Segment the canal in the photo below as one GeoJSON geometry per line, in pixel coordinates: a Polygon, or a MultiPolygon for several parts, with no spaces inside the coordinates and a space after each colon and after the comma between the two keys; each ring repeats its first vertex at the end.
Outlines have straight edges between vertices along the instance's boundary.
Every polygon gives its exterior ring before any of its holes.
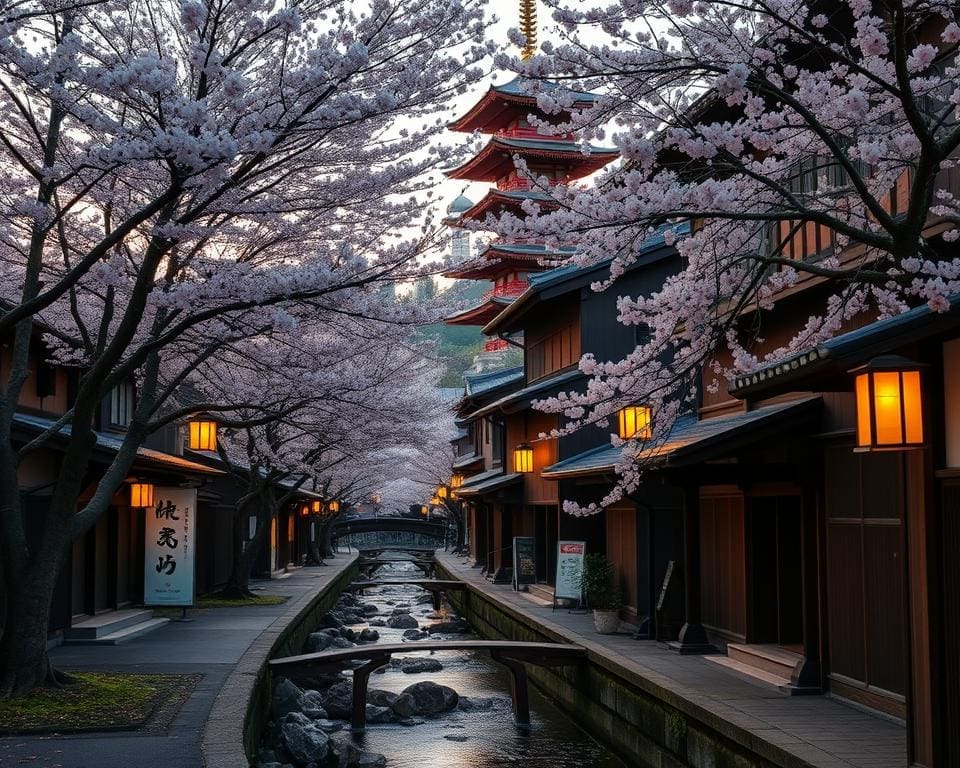
{"type": "MultiPolygon", "coordinates": [[[[333,721],[325,729],[336,729],[337,740],[348,739],[360,750],[383,755],[391,768],[493,768],[507,764],[561,768],[625,768],[625,764],[587,734],[576,723],[531,687],[531,726],[522,728],[514,723],[511,706],[509,673],[485,653],[471,654],[460,651],[437,651],[395,656],[390,666],[370,676],[371,699],[384,699],[375,690],[399,694],[413,684],[427,680],[454,689],[460,698],[456,707],[433,716],[408,718],[405,723],[369,724],[364,732],[348,732],[346,721],[333,721]],[[401,668],[416,666],[412,659],[422,659],[432,670],[412,673],[401,668]]],[[[366,628],[378,632],[380,643],[416,642],[409,639],[415,632],[439,621],[456,623],[457,617],[447,604],[435,615],[428,592],[411,585],[389,585],[366,590],[355,604],[349,596],[342,599],[334,614],[367,614],[364,621],[346,625],[358,637],[366,628]]],[[[399,560],[380,568],[373,578],[381,580],[423,577],[412,565],[399,560]]],[[[431,639],[470,639],[469,632],[431,634],[431,639]]],[[[323,625],[333,624],[328,616],[323,625]]]]}

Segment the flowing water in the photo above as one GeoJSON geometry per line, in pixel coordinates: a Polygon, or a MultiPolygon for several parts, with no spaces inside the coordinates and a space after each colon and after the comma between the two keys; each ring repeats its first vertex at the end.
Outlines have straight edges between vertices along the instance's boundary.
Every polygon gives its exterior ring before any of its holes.
{"type": "MultiPolygon", "coordinates": [[[[571,719],[531,687],[531,726],[521,728],[514,723],[511,707],[509,673],[490,658],[486,652],[474,654],[454,651],[422,652],[406,656],[431,656],[443,663],[443,671],[409,674],[392,667],[370,676],[369,687],[397,692],[416,682],[428,680],[454,688],[462,698],[495,698],[494,707],[486,710],[456,710],[412,725],[368,725],[365,732],[353,734],[353,741],[362,749],[386,755],[388,768],[491,768],[511,764],[549,768],[625,768],[625,764],[594,740],[571,719]]],[[[426,617],[434,612],[430,603],[416,603],[428,593],[414,586],[392,585],[368,590],[361,598],[363,603],[376,605],[382,617],[388,617],[396,604],[408,604],[422,627],[434,621],[426,617]]],[[[410,564],[399,562],[382,567],[375,575],[375,579],[422,578],[422,574],[410,564]]],[[[402,642],[404,630],[377,626],[381,643],[402,642]]],[[[350,625],[358,632],[367,625],[350,625]]],[[[454,617],[449,607],[445,605],[444,612],[454,617]]],[[[466,640],[471,635],[456,635],[466,640]]]]}

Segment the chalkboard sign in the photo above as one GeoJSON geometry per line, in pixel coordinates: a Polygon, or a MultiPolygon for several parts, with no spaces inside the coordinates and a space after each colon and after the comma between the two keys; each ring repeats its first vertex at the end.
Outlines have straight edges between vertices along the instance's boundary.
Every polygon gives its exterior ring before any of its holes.
{"type": "Polygon", "coordinates": [[[513,575],[514,590],[518,590],[522,586],[536,583],[536,571],[535,538],[531,537],[513,537],[513,575]]]}
{"type": "Polygon", "coordinates": [[[662,610],[674,570],[675,566],[675,561],[671,560],[667,563],[667,567],[662,585],[657,603],[656,609],[658,612],[662,610]]]}

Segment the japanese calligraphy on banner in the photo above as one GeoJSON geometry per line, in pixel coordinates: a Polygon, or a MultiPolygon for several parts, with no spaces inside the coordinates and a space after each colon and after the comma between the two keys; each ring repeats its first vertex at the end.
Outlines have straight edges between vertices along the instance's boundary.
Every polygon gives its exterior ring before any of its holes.
{"type": "Polygon", "coordinates": [[[191,606],[194,601],[194,564],[197,490],[192,489],[156,487],[154,493],[154,507],[145,509],[145,556],[144,605],[191,606]]]}

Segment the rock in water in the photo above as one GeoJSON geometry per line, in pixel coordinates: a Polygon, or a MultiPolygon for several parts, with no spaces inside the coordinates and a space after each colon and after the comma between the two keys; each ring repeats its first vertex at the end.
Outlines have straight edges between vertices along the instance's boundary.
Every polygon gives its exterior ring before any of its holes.
{"type": "Polygon", "coordinates": [[[408,629],[417,628],[419,625],[417,619],[407,613],[396,615],[387,620],[387,626],[391,628],[408,629]]]}
{"type": "Polygon", "coordinates": [[[330,738],[323,730],[301,713],[293,712],[285,718],[281,727],[282,743],[292,759],[299,765],[314,763],[322,764],[328,757],[331,751],[330,738]]]}
{"type": "Polygon", "coordinates": [[[401,661],[400,668],[402,672],[409,674],[440,671],[444,668],[439,660],[430,658],[406,658],[401,661]]]}
{"type": "Polygon", "coordinates": [[[274,721],[280,723],[290,712],[296,712],[300,710],[300,700],[304,692],[288,679],[282,679],[275,687],[272,702],[272,714],[274,721]]]}
{"type": "Polygon", "coordinates": [[[334,747],[337,757],[337,768],[384,768],[386,764],[386,759],[383,755],[360,750],[352,741],[351,736],[343,734],[335,738],[334,747]]]}
{"type": "Polygon", "coordinates": [[[380,689],[368,689],[367,698],[368,703],[380,707],[392,707],[399,697],[396,693],[380,689]]]}
{"type": "Polygon", "coordinates": [[[371,704],[367,704],[365,708],[365,715],[367,724],[377,724],[390,723],[393,719],[393,712],[391,708],[378,706],[371,704]]]}
{"type": "Polygon", "coordinates": [[[421,715],[433,715],[453,709],[457,706],[459,698],[457,692],[448,686],[442,686],[430,681],[423,681],[407,687],[402,693],[410,695],[414,699],[415,713],[421,715]]]}
{"type": "Polygon", "coordinates": [[[339,718],[350,718],[352,710],[352,682],[343,681],[332,686],[326,691],[323,697],[323,706],[330,717],[339,718]]]}
{"type": "Polygon", "coordinates": [[[418,640],[425,639],[429,637],[429,633],[418,629],[409,629],[404,632],[402,636],[404,640],[418,640]]]}
{"type": "Polygon", "coordinates": [[[319,691],[313,690],[308,690],[303,693],[299,700],[299,710],[308,717],[314,720],[327,718],[328,714],[322,705],[323,699],[322,695],[319,691]]]}
{"type": "Polygon", "coordinates": [[[364,604],[360,609],[361,614],[367,617],[375,616],[379,613],[379,609],[375,605],[369,604],[364,604]]]}
{"type": "Polygon", "coordinates": [[[378,631],[370,628],[364,628],[359,635],[359,640],[362,642],[374,642],[378,640],[380,636],[378,631]]]}
{"type": "Polygon", "coordinates": [[[402,693],[396,697],[391,706],[395,714],[401,718],[409,718],[416,714],[416,702],[413,696],[407,693],[402,693]]]}
{"type": "Polygon", "coordinates": [[[459,634],[469,632],[469,625],[464,621],[460,619],[438,622],[430,625],[426,628],[428,632],[432,633],[455,634],[459,634]]]}

